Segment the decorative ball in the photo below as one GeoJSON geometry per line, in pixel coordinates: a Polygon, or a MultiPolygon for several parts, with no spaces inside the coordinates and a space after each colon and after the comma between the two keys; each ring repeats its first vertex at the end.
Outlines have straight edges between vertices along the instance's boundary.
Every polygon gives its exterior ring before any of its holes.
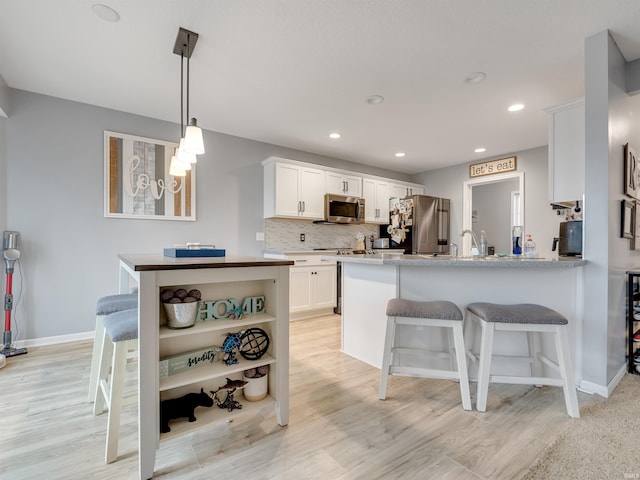
{"type": "Polygon", "coordinates": [[[259,328],[251,328],[246,330],[241,339],[242,343],[239,350],[241,355],[248,360],[255,360],[260,358],[267,352],[270,342],[268,335],[265,331],[259,328]]]}
{"type": "Polygon", "coordinates": [[[186,296],[182,301],[184,303],[193,303],[199,301],[195,298],[190,296],[186,296]]]}
{"type": "Polygon", "coordinates": [[[188,292],[184,289],[178,289],[174,292],[174,296],[180,299],[181,300],[188,296],[188,292]]]}
{"type": "Polygon", "coordinates": [[[187,296],[190,297],[194,298],[196,301],[201,300],[202,296],[201,291],[197,289],[193,289],[189,291],[187,296]]]}
{"type": "Polygon", "coordinates": [[[172,290],[167,289],[163,290],[162,290],[160,294],[160,298],[163,303],[167,303],[174,297],[174,293],[172,290]]]}
{"type": "Polygon", "coordinates": [[[179,298],[175,297],[174,297],[169,300],[170,301],[165,303],[174,304],[182,303],[182,302],[179,298]]]}

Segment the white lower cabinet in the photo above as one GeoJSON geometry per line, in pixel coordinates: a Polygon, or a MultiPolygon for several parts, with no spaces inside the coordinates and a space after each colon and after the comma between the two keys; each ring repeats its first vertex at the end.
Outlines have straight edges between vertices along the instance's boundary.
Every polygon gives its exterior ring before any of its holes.
{"type": "Polygon", "coordinates": [[[299,320],[333,314],[337,303],[337,266],[335,262],[325,261],[320,258],[325,254],[297,253],[284,253],[280,254],[265,254],[265,257],[292,260],[296,263],[290,268],[289,313],[290,320],[299,320]]]}
{"type": "Polygon", "coordinates": [[[316,309],[327,309],[332,310],[336,305],[336,265],[332,266],[316,266],[292,267],[290,275],[290,313],[293,318],[295,314],[304,313],[301,315],[295,315],[298,319],[302,317],[317,316],[316,309]]]}

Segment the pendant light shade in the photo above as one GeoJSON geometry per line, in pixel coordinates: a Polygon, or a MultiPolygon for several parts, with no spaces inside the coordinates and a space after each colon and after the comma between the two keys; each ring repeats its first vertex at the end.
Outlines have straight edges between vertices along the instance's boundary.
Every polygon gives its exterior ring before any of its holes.
{"type": "Polygon", "coordinates": [[[185,162],[191,164],[197,163],[197,158],[195,154],[187,152],[185,148],[185,138],[181,138],[180,141],[179,146],[177,150],[176,156],[181,162],[185,162]]]}
{"type": "Polygon", "coordinates": [[[190,123],[186,128],[184,140],[184,151],[192,154],[197,155],[205,153],[203,139],[202,131],[197,125],[197,120],[194,118],[192,118],[190,123]]]}
{"type": "Polygon", "coordinates": [[[175,156],[172,156],[170,165],[170,169],[169,174],[173,176],[179,176],[183,177],[186,176],[186,170],[182,169],[179,168],[180,162],[177,160],[175,156]]]}

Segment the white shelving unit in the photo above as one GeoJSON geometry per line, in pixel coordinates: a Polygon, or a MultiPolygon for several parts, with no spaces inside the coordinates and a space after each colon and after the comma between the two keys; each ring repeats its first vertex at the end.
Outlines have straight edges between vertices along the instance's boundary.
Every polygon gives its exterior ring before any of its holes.
{"type": "Polygon", "coordinates": [[[139,286],[139,387],[138,391],[140,479],[152,478],[155,461],[155,453],[161,441],[268,407],[273,407],[279,424],[283,426],[288,423],[289,410],[288,387],[289,338],[288,333],[289,311],[289,266],[294,262],[249,257],[197,258],[174,259],[156,255],[121,255],[120,292],[128,291],[130,278],[139,286]],[[198,393],[202,387],[206,392],[215,391],[226,383],[226,379],[242,379],[244,370],[270,364],[267,398],[253,403],[244,399],[241,390],[236,391],[234,399],[242,404],[242,408],[230,412],[215,405],[211,407],[197,407],[195,411],[196,422],[189,422],[186,418],[171,420],[169,433],[159,433],[159,406],[161,400],[179,397],[187,393],[198,393]],[[264,296],[264,309],[262,313],[244,315],[240,320],[218,319],[198,320],[192,328],[167,329],[165,312],[159,299],[159,293],[166,288],[199,289],[205,302],[235,298],[241,303],[247,297],[264,296]],[[222,345],[227,333],[234,333],[253,327],[261,328],[268,334],[270,341],[267,353],[255,360],[248,360],[237,351],[238,364],[228,366],[220,361],[222,355],[213,362],[165,377],[159,378],[159,361],[169,356],[222,345]]]}

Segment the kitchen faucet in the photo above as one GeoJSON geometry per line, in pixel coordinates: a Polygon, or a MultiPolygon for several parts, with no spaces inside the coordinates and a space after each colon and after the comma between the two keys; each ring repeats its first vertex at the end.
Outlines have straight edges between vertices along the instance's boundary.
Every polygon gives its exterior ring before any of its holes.
{"type": "Polygon", "coordinates": [[[473,231],[468,229],[464,229],[460,235],[460,237],[464,237],[465,234],[470,234],[472,238],[472,242],[476,249],[479,255],[480,249],[477,237],[473,231]]]}

